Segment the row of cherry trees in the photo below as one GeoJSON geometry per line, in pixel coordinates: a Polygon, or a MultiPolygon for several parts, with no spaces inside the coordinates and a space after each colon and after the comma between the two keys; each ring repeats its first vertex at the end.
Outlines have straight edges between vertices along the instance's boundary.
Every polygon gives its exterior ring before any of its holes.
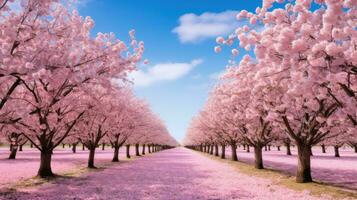
{"type": "Polygon", "coordinates": [[[118,155],[119,149],[123,144],[175,145],[175,141],[169,135],[164,125],[156,115],[152,113],[147,104],[133,95],[126,75],[136,69],[136,64],[141,61],[145,43],[136,40],[134,31],[129,31],[130,45],[126,45],[123,41],[117,39],[113,33],[98,33],[95,38],[90,36],[94,23],[90,17],[82,18],[77,11],[69,9],[70,5],[65,5],[63,1],[49,0],[22,0],[19,5],[15,6],[12,0],[0,0],[0,127],[1,137],[10,140],[15,154],[18,145],[29,142],[41,152],[41,162],[38,175],[42,177],[53,176],[51,168],[51,159],[54,149],[62,143],[83,144],[89,149],[88,167],[94,167],[95,148],[104,141],[112,144],[115,150],[113,161],[118,161],[118,155]]]}
{"type": "Polygon", "coordinates": [[[211,93],[203,109],[192,121],[186,136],[186,145],[203,150],[201,146],[213,145],[221,145],[223,150],[227,144],[231,147],[233,160],[237,160],[236,148],[238,144],[246,144],[254,147],[256,168],[263,169],[262,151],[263,147],[274,142],[279,145],[284,142],[289,148],[292,143],[298,147],[298,164],[296,178],[297,182],[312,182],[310,163],[311,147],[315,145],[331,145],[339,148],[344,142],[356,147],[357,129],[357,22],[357,0],[297,0],[286,3],[281,0],[263,0],[263,5],[254,12],[242,11],[237,16],[238,20],[246,20],[250,23],[239,28],[227,38],[219,37],[215,40],[220,45],[215,47],[215,52],[220,52],[223,46],[233,47],[232,56],[238,55],[237,44],[248,52],[237,65],[233,59],[224,76],[211,93]],[[278,4],[277,8],[273,8],[273,4],[278,4]]]}

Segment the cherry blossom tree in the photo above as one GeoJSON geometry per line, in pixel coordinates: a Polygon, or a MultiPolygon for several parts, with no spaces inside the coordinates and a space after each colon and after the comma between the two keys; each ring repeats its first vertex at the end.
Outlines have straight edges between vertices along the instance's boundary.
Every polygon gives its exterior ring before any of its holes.
{"type": "Polygon", "coordinates": [[[4,141],[7,141],[10,145],[10,152],[9,159],[15,159],[16,157],[17,152],[27,141],[27,140],[20,131],[16,127],[12,126],[3,126],[0,130],[2,132],[4,139],[4,141]]]}
{"type": "Polygon", "coordinates": [[[119,160],[119,150],[127,141],[132,135],[135,127],[135,122],[137,117],[141,114],[140,111],[141,107],[138,106],[139,100],[135,98],[132,94],[130,90],[121,89],[123,90],[118,94],[114,100],[115,108],[116,110],[113,117],[113,123],[111,124],[111,128],[106,136],[108,140],[114,149],[114,155],[112,161],[117,163],[119,160]]]}
{"type": "Polygon", "coordinates": [[[7,112],[3,112],[4,105],[8,102],[18,86],[22,84],[22,79],[30,77],[43,67],[40,65],[35,65],[32,62],[43,50],[39,44],[44,37],[43,32],[44,28],[40,26],[43,17],[50,17],[50,7],[59,2],[55,0],[45,0],[41,1],[31,0],[23,0],[19,5],[20,7],[16,9],[11,8],[10,4],[15,2],[12,0],[0,0],[0,36],[1,49],[0,54],[0,122],[12,123],[17,121],[7,117],[7,112]]]}
{"type": "Polygon", "coordinates": [[[237,28],[235,32],[226,39],[217,37],[217,42],[221,44],[233,45],[235,40],[239,40],[239,45],[249,51],[253,46],[255,59],[250,59],[250,63],[264,69],[264,76],[269,77],[268,85],[270,92],[265,98],[265,107],[269,109],[269,118],[283,125],[288,135],[296,144],[298,148],[298,158],[297,182],[312,182],[310,164],[311,147],[333,136],[328,127],[335,121],[343,121],[350,130],[355,131],[356,108],[355,89],[356,84],[355,61],[355,50],[356,32],[354,18],[356,11],[355,1],[348,0],[344,1],[321,0],[315,1],[293,1],[285,4],[285,8],[278,8],[270,10],[274,1],[264,0],[262,8],[257,8],[255,13],[243,11],[238,15],[238,19],[247,18],[251,25],[237,28]],[[265,26],[263,31],[256,31],[253,27],[261,24],[265,26]],[[312,10],[312,4],[317,7],[312,10]]]}
{"type": "MultiPolygon", "coordinates": [[[[133,42],[133,53],[129,53],[129,48],[121,41],[115,38],[114,34],[105,34],[99,33],[96,38],[90,38],[90,32],[95,22],[89,17],[83,19],[76,11],[70,12],[63,6],[59,4],[52,7],[48,17],[41,17],[35,24],[42,39],[31,42],[35,43],[31,50],[36,51],[34,56],[27,58],[26,67],[34,71],[30,76],[20,77],[22,89],[14,98],[13,104],[27,104],[27,109],[16,111],[18,115],[16,123],[22,126],[24,135],[33,145],[41,151],[41,163],[38,175],[44,177],[53,175],[51,168],[51,158],[53,149],[64,141],[87,109],[80,104],[80,98],[85,85],[98,84],[107,87],[113,79],[125,80],[126,74],[135,68],[135,63],[141,59],[143,48],[143,42],[133,42]]],[[[131,41],[135,41],[134,31],[130,31],[131,41]]],[[[8,62],[16,64],[16,59],[8,58],[8,62]]],[[[21,48],[14,52],[21,54],[21,48]]],[[[5,63],[6,69],[10,66],[5,63]]],[[[3,23],[9,26],[5,20],[3,23]]]]}

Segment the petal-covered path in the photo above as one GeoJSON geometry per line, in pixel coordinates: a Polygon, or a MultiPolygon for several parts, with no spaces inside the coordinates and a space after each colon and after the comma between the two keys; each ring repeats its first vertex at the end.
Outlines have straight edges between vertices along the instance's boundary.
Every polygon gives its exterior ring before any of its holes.
{"type": "Polygon", "coordinates": [[[175,148],[150,155],[135,160],[112,166],[102,171],[92,172],[78,178],[63,179],[35,188],[18,191],[14,193],[9,193],[5,196],[0,197],[3,199],[115,199],[146,200],[153,199],[172,200],[176,199],[180,200],[203,199],[267,199],[319,199],[308,195],[310,194],[298,192],[273,184],[267,179],[252,177],[239,172],[229,165],[209,158],[187,149],[181,148],[175,148]]]}

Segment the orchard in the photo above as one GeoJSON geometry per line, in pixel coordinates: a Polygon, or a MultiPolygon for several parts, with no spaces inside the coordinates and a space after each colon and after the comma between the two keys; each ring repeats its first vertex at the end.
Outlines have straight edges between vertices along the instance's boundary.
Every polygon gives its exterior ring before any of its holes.
{"type": "Polygon", "coordinates": [[[279,145],[284,143],[289,149],[291,145],[296,146],[298,155],[296,182],[311,182],[311,148],[318,145],[331,146],[335,151],[335,156],[339,157],[338,149],[344,145],[349,145],[357,151],[354,141],[357,136],[356,122],[357,112],[357,58],[356,43],[357,39],[356,22],[356,1],[296,1],[285,4],[284,8],[270,9],[275,1],[265,0],[261,8],[257,8],[254,13],[243,10],[237,15],[237,19],[247,18],[251,24],[238,28],[227,38],[219,37],[215,40],[220,45],[215,47],[215,52],[220,52],[223,45],[232,48],[232,56],[237,56],[238,50],[233,47],[238,46],[245,49],[247,53],[238,64],[232,59],[222,79],[213,90],[203,109],[192,121],[186,139],[186,144],[195,148],[208,148],[219,145],[223,147],[230,145],[232,153],[232,159],[237,160],[236,148],[238,144],[254,147],[255,157],[255,168],[263,169],[262,147],[269,145],[279,145]],[[256,26],[264,26],[263,30],[258,32],[256,26]]]}
{"type": "Polygon", "coordinates": [[[126,74],[135,69],[136,64],[141,61],[142,54],[144,49],[143,42],[136,42],[133,30],[129,32],[131,45],[127,46],[124,42],[116,38],[114,34],[100,33],[94,38],[90,37],[90,32],[94,25],[94,21],[89,17],[84,18],[75,11],[71,12],[58,2],[54,1],[24,1],[20,13],[12,12],[7,6],[7,1],[3,1],[1,8],[1,43],[2,47],[1,60],[1,123],[2,137],[11,143],[11,153],[10,158],[15,158],[17,148],[27,142],[39,150],[41,156],[38,175],[42,177],[54,176],[51,167],[51,160],[53,152],[60,144],[65,143],[74,145],[79,142],[89,149],[88,167],[94,167],[95,149],[104,141],[112,143],[115,150],[113,161],[118,161],[118,150],[123,145],[148,144],[152,147],[159,148],[164,145],[173,146],[176,142],[169,136],[165,127],[144,102],[133,95],[129,85],[126,81],[126,74]],[[114,81],[124,83],[120,86],[116,86],[114,81]]]}
{"type": "Polygon", "coordinates": [[[169,6],[162,2],[161,16],[151,13],[157,6],[155,2],[142,2],[133,7],[133,3],[122,2],[85,2],[72,0],[0,0],[0,199],[243,199],[353,199],[357,197],[357,0],[261,0],[236,7],[227,0],[216,8],[209,3],[202,5],[202,10],[214,10],[197,15],[197,9],[178,17],[179,26],[169,32],[178,35],[178,42],[159,34],[167,29],[169,19],[187,5],[173,2],[169,6]],[[201,69],[201,64],[209,66],[219,62],[221,72],[210,88],[208,94],[200,95],[197,89],[213,80],[201,78],[206,71],[201,69]],[[204,104],[190,117],[196,105],[193,101],[207,95],[204,104]],[[183,58],[199,55],[202,59],[174,62],[172,56],[183,58]],[[182,133],[180,120],[189,122],[182,133]],[[135,30],[130,28],[123,30],[129,23],[140,28],[135,30]],[[208,45],[199,45],[204,42],[210,46],[212,55],[206,51],[208,45]],[[198,74],[184,78],[190,71],[198,74]],[[116,14],[112,9],[123,9],[116,14]],[[221,13],[216,10],[222,8],[227,10],[221,13]],[[150,63],[146,56],[155,58],[150,63]],[[157,62],[164,57],[169,61],[157,62]],[[137,38],[145,38],[146,44],[137,38]],[[91,17],[82,13],[91,13],[91,17]],[[93,3],[94,9],[88,8],[93,3]]]}

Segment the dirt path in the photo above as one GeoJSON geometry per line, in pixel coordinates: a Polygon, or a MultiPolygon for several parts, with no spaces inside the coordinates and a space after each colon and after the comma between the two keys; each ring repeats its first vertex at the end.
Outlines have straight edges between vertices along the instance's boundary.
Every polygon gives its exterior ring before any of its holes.
{"type": "Polygon", "coordinates": [[[152,199],[169,200],[214,199],[257,199],[261,200],[265,199],[269,200],[288,199],[319,199],[311,196],[306,193],[296,192],[281,186],[274,185],[268,180],[260,178],[252,177],[240,173],[229,165],[206,157],[187,149],[181,148],[175,148],[138,159],[133,161],[120,164],[101,171],[94,172],[78,178],[64,179],[32,189],[22,190],[0,197],[4,199],[114,199],[147,200],[152,199]]]}

